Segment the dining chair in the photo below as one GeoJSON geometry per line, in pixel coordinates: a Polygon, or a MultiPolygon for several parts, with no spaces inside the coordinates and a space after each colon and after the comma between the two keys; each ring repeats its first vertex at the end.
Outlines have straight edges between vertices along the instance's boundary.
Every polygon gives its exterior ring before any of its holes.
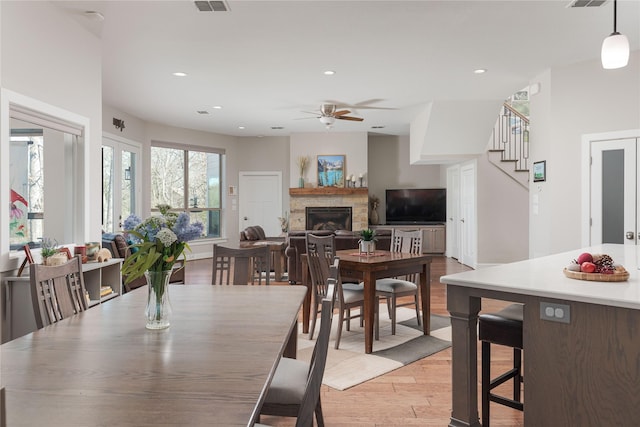
{"type": "Polygon", "coordinates": [[[65,264],[54,266],[45,266],[41,264],[30,264],[30,282],[32,301],[37,329],[41,328],[83,311],[87,309],[86,293],[82,271],[81,257],[78,255],[65,264]]]}
{"type": "MultiPolygon", "coordinates": [[[[396,311],[397,307],[415,305],[417,324],[421,325],[420,314],[419,300],[418,296],[419,288],[417,284],[418,274],[413,274],[398,278],[385,278],[376,280],[376,296],[378,300],[381,296],[386,299],[387,307],[391,323],[392,336],[396,334],[396,311]],[[413,302],[407,302],[398,304],[397,299],[406,296],[413,296],[413,302]]],[[[422,254],[422,230],[405,230],[393,229],[390,248],[390,252],[399,252],[415,254],[422,254]]],[[[376,328],[376,338],[378,338],[379,330],[380,329],[376,328]]]]}
{"type": "Polygon", "coordinates": [[[214,244],[213,249],[213,264],[212,285],[245,285],[249,284],[254,285],[270,285],[270,250],[268,246],[264,246],[241,248],[232,248],[214,244]]]}
{"type": "MultiPolygon", "coordinates": [[[[330,267],[334,263],[335,255],[335,235],[317,236],[309,233],[306,237],[306,249],[311,285],[311,294],[314,299],[311,307],[314,307],[309,330],[309,339],[313,339],[315,325],[321,302],[327,295],[327,289],[326,284],[330,267]]],[[[359,318],[361,327],[363,323],[364,299],[363,286],[356,284],[343,284],[339,273],[338,273],[335,297],[339,315],[335,347],[339,348],[343,325],[346,321],[346,330],[349,331],[351,319],[359,318]],[[359,313],[355,315],[350,311],[355,308],[360,308],[359,313]]]]}
{"type": "Polygon", "coordinates": [[[297,417],[295,427],[309,427],[313,426],[314,413],[318,427],[323,427],[324,423],[320,395],[320,391],[327,357],[335,299],[334,295],[337,289],[338,263],[336,262],[330,269],[329,277],[327,281],[327,297],[322,300],[321,319],[319,334],[314,347],[310,362],[283,357],[277,367],[260,412],[261,415],[269,415],[291,417],[297,417]]]}
{"type": "Polygon", "coordinates": [[[3,387],[1,388],[0,389],[0,427],[6,427],[6,403],[5,388],[3,387]]]}

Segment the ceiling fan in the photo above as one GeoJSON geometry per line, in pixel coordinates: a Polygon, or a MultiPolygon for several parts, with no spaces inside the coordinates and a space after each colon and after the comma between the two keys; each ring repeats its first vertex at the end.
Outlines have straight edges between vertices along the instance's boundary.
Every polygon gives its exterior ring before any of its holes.
{"type": "MultiPolygon", "coordinates": [[[[363,121],[364,119],[359,117],[347,116],[352,112],[349,110],[337,110],[337,106],[334,104],[322,104],[319,111],[320,115],[318,118],[322,124],[329,128],[334,124],[336,119],[338,120],[363,121]]],[[[313,112],[314,115],[318,113],[313,112]]]]}

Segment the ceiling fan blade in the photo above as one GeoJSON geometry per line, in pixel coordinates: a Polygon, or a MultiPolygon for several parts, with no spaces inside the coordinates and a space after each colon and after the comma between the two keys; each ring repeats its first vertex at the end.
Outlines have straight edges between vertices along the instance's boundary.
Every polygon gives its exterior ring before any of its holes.
{"type": "Polygon", "coordinates": [[[351,113],[351,111],[347,110],[339,110],[341,111],[337,111],[332,115],[336,116],[340,116],[351,113]]]}
{"type": "Polygon", "coordinates": [[[355,121],[361,121],[365,120],[363,118],[347,116],[336,116],[335,118],[337,119],[355,121]]]}

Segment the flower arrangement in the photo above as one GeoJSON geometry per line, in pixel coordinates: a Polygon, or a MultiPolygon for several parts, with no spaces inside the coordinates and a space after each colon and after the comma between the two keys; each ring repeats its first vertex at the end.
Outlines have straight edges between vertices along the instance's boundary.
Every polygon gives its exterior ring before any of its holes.
{"type": "Polygon", "coordinates": [[[289,217],[288,212],[285,212],[283,216],[284,217],[278,217],[278,221],[279,220],[282,232],[285,233],[288,231],[289,225],[289,217]]]}
{"type": "Polygon", "coordinates": [[[128,283],[144,275],[147,270],[159,272],[172,270],[174,264],[183,253],[185,249],[190,249],[186,242],[201,236],[203,231],[203,224],[199,222],[190,223],[189,215],[185,211],[178,214],[170,211],[170,205],[158,205],[161,214],[152,216],[143,221],[137,216],[132,214],[124,222],[125,232],[134,243],[131,247],[133,253],[123,263],[122,272],[126,277],[125,282],[128,283]]]}

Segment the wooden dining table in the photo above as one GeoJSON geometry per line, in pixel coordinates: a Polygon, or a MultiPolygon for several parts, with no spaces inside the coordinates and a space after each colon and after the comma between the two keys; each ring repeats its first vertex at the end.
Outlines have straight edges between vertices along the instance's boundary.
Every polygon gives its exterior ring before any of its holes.
{"type": "Polygon", "coordinates": [[[146,286],[74,316],[1,345],[1,382],[6,391],[6,423],[12,427],[43,425],[93,426],[199,425],[251,426],[256,420],[270,382],[281,356],[286,355],[295,357],[298,313],[306,291],[303,287],[186,285],[169,287],[173,311],[170,328],[160,331],[146,330],[144,312],[147,297],[146,286]]]}
{"type": "MultiPolygon", "coordinates": [[[[379,279],[406,275],[415,273],[419,273],[419,289],[421,301],[423,330],[425,335],[430,335],[430,266],[432,257],[428,255],[391,252],[377,250],[371,254],[360,254],[358,249],[336,251],[336,256],[340,257],[340,274],[343,281],[357,280],[363,282],[364,290],[364,311],[365,353],[372,353],[373,347],[375,303],[375,281],[379,279]]],[[[301,257],[302,263],[302,282],[309,290],[303,306],[303,331],[308,332],[309,317],[311,312],[311,293],[307,257],[304,253],[301,257]]]]}

